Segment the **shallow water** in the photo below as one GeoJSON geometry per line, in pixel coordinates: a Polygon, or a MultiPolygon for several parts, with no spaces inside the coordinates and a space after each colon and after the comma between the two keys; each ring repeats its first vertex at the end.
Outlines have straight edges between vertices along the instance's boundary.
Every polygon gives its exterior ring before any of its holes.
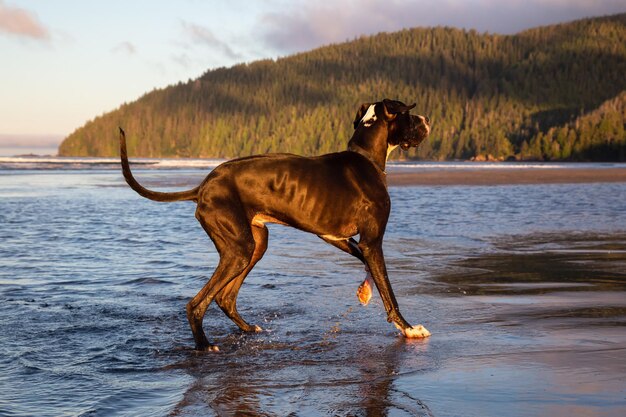
{"type": "MultiPolygon", "coordinates": [[[[414,324],[422,323],[434,334],[429,340],[408,341],[399,337],[394,327],[386,322],[382,304],[376,295],[368,307],[359,306],[355,292],[365,273],[359,263],[313,236],[281,226],[270,226],[270,248],[242,287],[238,303],[242,316],[265,329],[261,334],[244,335],[213,305],[205,317],[205,331],[221,348],[220,354],[196,354],[184,311],[185,304],[202,286],[218,261],[215,250],[195,220],[193,203],[160,204],[144,200],[127,188],[117,171],[18,171],[0,171],[0,416],[114,415],[143,416],[267,415],[572,416],[624,416],[626,410],[626,184],[535,185],[480,187],[391,187],[393,209],[384,243],[388,269],[403,315],[414,324]]],[[[183,188],[202,176],[198,171],[137,171],[141,181],[160,189],[183,188]]]]}

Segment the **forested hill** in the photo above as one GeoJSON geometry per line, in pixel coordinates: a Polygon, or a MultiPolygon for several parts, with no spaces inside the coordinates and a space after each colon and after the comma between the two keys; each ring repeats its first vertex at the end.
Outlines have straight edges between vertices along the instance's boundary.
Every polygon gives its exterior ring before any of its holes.
{"type": "Polygon", "coordinates": [[[150,92],[139,99],[91,121],[71,134],[58,148],[61,155],[113,156],[118,154],[117,127],[122,126],[126,130],[132,157],[231,157],[270,152],[287,152],[308,155],[344,150],[351,135],[353,118],[360,104],[388,97],[417,103],[416,112],[430,116],[433,126],[431,138],[408,156],[426,159],[466,159],[491,155],[495,158],[590,160],[626,160],[625,104],[626,76],[626,13],[528,30],[512,36],[487,34],[442,27],[413,29],[361,38],[276,60],[266,60],[208,71],[198,79],[150,92]]]}

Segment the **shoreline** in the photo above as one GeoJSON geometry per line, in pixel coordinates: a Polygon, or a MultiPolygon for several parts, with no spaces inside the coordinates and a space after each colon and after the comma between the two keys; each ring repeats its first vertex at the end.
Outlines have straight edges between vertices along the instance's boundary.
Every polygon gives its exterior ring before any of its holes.
{"type": "Polygon", "coordinates": [[[501,185],[547,184],[558,184],[607,183],[621,183],[626,182],[626,168],[605,168],[601,169],[569,167],[565,169],[542,170],[514,168],[514,167],[495,170],[475,169],[468,167],[467,169],[449,170],[444,169],[438,170],[422,170],[410,172],[404,171],[387,171],[388,186],[443,186],[472,185],[478,186],[501,185]]]}
{"type": "MultiPolygon", "coordinates": [[[[459,161],[430,164],[388,165],[386,176],[388,186],[476,186],[505,185],[609,183],[626,183],[626,164],[618,163],[608,163],[604,166],[600,163],[535,164],[531,163],[521,166],[514,163],[491,163],[459,161]]],[[[138,158],[130,162],[138,176],[149,177],[156,173],[160,178],[156,181],[152,179],[147,181],[161,185],[196,185],[205,178],[210,171],[225,161],[193,159],[186,160],[138,158]]],[[[121,171],[117,158],[28,158],[16,161],[11,158],[0,157],[0,171],[36,171],[43,174],[49,171],[83,171],[87,173],[91,171],[121,171]]]]}
{"type": "MultiPolygon", "coordinates": [[[[540,170],[519,168],[491,169],[478,169],[469,167],[460,169],[422,169],[409,171],[392,169],[386,173],[387,185],[391,187],[468,186],[538,185],[547,184],[575,184],[626,183],[626,168],[575,168],[540,170]]],[[[135,174],[145,186],[157,189],[166,187],[177,190],[196,186],[205,178],[207,173],[199,171],[196,173],[154,170],[137,170],[135,174]],[[161,174],[156,176],[152,174],[161,174]]]]}

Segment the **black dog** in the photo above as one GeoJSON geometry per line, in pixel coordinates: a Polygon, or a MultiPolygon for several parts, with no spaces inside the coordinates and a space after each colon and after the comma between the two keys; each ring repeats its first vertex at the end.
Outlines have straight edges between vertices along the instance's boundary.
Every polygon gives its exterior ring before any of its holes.
{"type": "Polygon", "coordinates": [[[189,191],[166,193],[147,190],[134,179],[129,166],[124,131],[120,128],[121,161],[124,176],[129,186],[143,197],[162,202],[189,200],[197,202],[196,217],[215,245],[221,259],[211,278],[185,308],[197,350],[219,350],[208,341],[202,328],[203,317],[213,299],[227,316],[244,331],[260,331],[259,326],[252,326],[242,319],[236,308],[236,300],[240,288],[247,275],[264,254],[267,247],[268,231],[264,223],[277,223],[287,225],[315,234],[332,245],[360,259],[370,272],[384,304],[389,322],[393,322],[406,337],[426,337],[431,334],[421,326],[412,327],[401,315],[388,278],[382,248],[383,237],[390,212],[390,198],[386,188],[385,165],[389,153],[398,146],[405,150],[419,145],[430,133],[429,118],[408,114],[415,104],[408,106],[398,101],[385,99],[381,102],[363,104],[357,113],[354,122],[355,131],[345,151],[310,158],[287,154],[269,154],[231,160],[215,168],[200,185],[189,191]],[[358,243],[352,238],[356,234],[361,237],[358,243]]]}

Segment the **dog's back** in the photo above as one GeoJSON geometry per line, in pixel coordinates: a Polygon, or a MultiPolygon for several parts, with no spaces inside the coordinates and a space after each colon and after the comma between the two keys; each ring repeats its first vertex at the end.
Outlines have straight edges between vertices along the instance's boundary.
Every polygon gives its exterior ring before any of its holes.
{"type": "Polygon", "coordinates": [[[388,200],[383,174],[378,170],[363,156],[354,152],[345,151],[314,157],[305,157],[287,154],[271,154],[248,157],[229,161],[215,168],[198,190],[198,204],[214,204],[216,198],[237,199],[246,210],[249,219],[260,214],[308,232],[320,235],[331,234],[346,238],[357,234],[357,219],[362,216],[365,201],[369,210],[374,210],[376,205],[382,205],[385,210],[388,200]]]}

